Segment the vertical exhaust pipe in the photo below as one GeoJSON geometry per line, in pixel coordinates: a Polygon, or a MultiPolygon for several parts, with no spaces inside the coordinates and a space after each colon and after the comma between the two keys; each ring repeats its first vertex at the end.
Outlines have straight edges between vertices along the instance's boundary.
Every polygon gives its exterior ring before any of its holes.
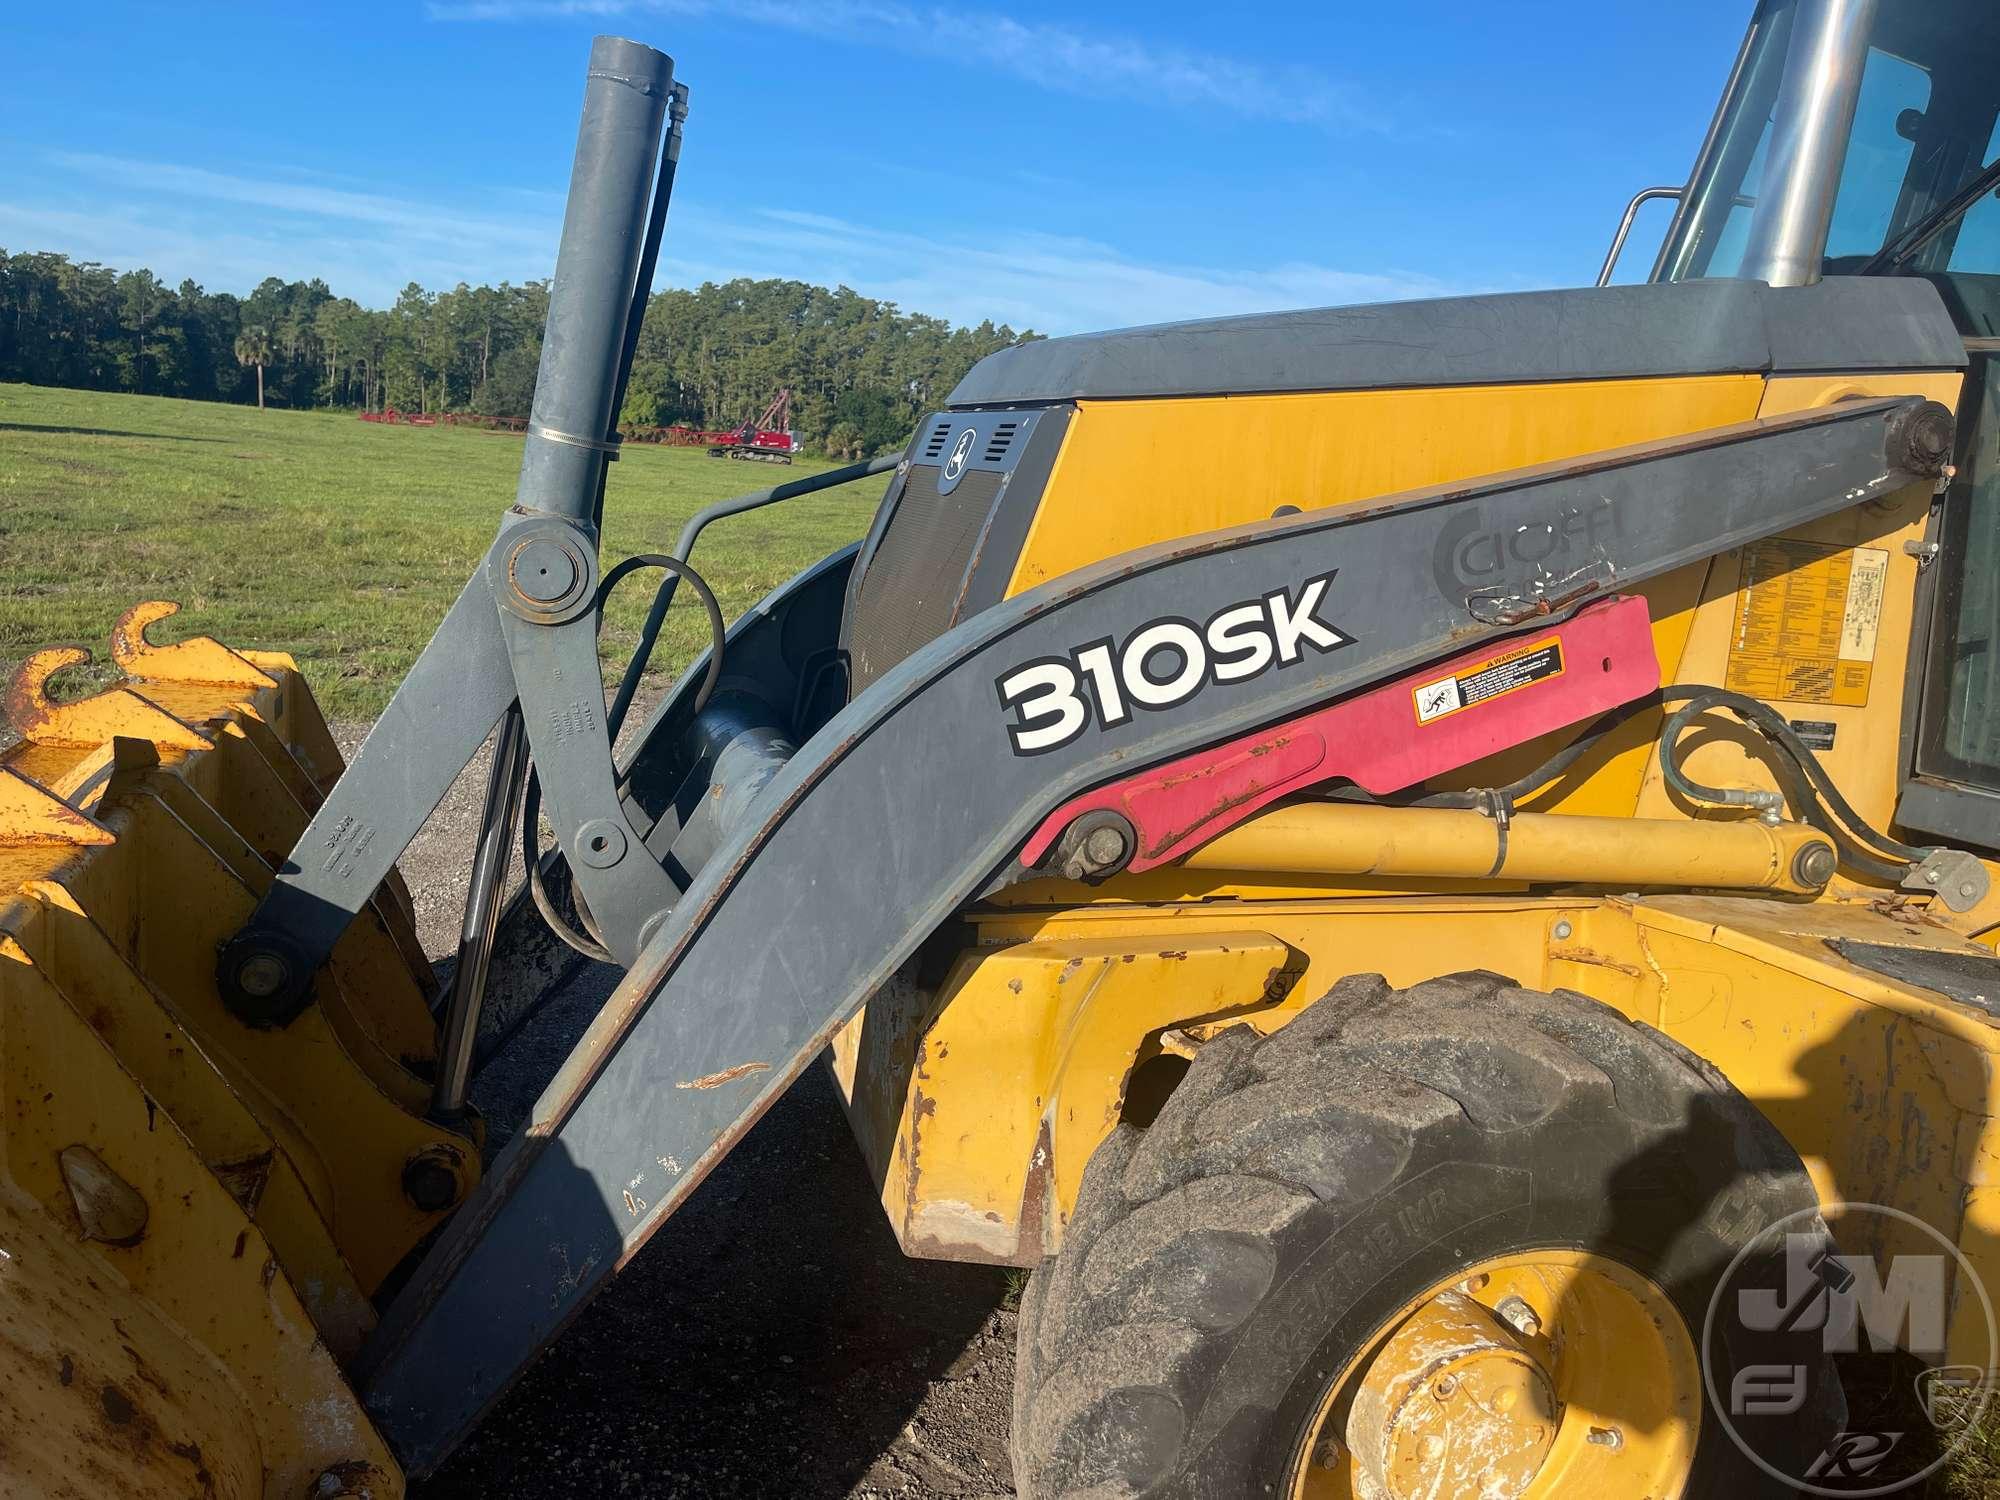
{"type": "Polygon", "coordinates": [[[593,42],[582,116],[516,500],[519,508],[593,522],[604,462],[616,450],[611,433],[623,359],[627,319],[637,288],[664,123],[674,88],[672,59],[654,49],[622,38],[600,37],[593,42]]]}
{"type": "Polygon", "coordinates": [[[1879,0],[1797,0],[1784,76],[1775,105],[1757,203],[1752,214],[1739,276],[1783,287],[1808,285],[1821,280],[1821,268],[1879,0]]]}

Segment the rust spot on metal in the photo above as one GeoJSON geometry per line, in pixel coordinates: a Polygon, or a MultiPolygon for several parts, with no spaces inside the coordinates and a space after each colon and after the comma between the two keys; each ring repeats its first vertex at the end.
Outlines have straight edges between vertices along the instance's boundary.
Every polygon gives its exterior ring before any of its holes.
{"type": "Polygon", "coordinates": [[[1050,1194],[1050,1168],[1053,1158],[1051,1128],[1045,1117],[1041,1122],[1026,1174],[1020,1206],[1017,1216],[1017,1253],[1025,1264],[1037,1265],[1045,1251],[1045,1222],[1050,1194]]]}
{"type": "Polygon", "coordinates": [[[1547,951],[1551,961],[1561,961],[1610,969],[1636,979],[1644,977],[1643,971],[1639,967],[1615,959],[1587,947],[1576,946],[1561,948],[1552,947],[1547,951]]]}
{"type": "Polygon", "coordinates": [[[1185,960],[1188,956],[1186,950],[1170,950],[1159,950],[1158,957],[1167,960],[1185,960]]]}
{"type": "Polygon", "coordinates": [[[751,1062],[742,1064],[691,1080],[676,1082],[676,1089],[708,1090],[752,1074],[768,1071],[770,1064],[763,1062],[751,1062]]]}
{"type": "Polygon", "coordinates": [[[1162,831],[1143,846],[1142,853],[1148,860],[1157,859],[1180,844],[1195,837],[1198,832],[1269,791],[1268,783],[1257,781],[1247,785],[1237,792],[1220,798],[1183,825],[1162,831]]]}
{"type": "Polygon", "coordinates": [[[1082,960],[1078,958],[1071,958],[1064,965],[1057,977],[1057,984],[1063,984],[1082,967],[1082,960]]]}
{"type": "Polygon", "coordinates": [[[115,1425],[122,1427],[131,1424],[138,1415],[137,1406],[115,1385],[107,1384],[100,1389],[100,1403],[107,1419],[115,1425]]]}
{"type": "Polygon", "coordinates": [[[93,660],[90,650],[75,646],[44,648],[30,654],[14,673],[0,702],[0,714],[23,739],[34,739],[36,731],[47,727],[55,707],[45,693],[45,683],[65,667],[88,664],[93,660]]]}
{"type": "Polygon", "coordinates": [[[136,660],[151,644],[145,640],[145,631],[150,624],[178,612],[180,605],[166,601],[149,601],[136,604],[120,615],[109,634],[112,657],[123,667],[129,660],[136,660]]]}
{"type": "Polygon", "coordinates": [[[1023,981],[1019,976],[1007,980],[1007,988],[1013,993],[1017,995],[1021,994],[1024,988],[1023,981]]]}
{"type": "Polygon", "coordinates": [[[170,1451],[191,1465],[195,1470],[194,1479],[204,1496],[215,1494],[213,1477],[206,1467],[200,1446],[195,1443],[188,1442],[170,1444],[170,1451]]]}
{"type": "Polygon", "coordinates": [[[247,1229],[239,1231],[235,1239],[232,1254],[232,1259],[242,1259],[247,1245],[247,1229]]]}
{"type": "Polygon", "coordinates": [[[902,1230],[906,1232],[915,1222],[921,1175],[922,1130],[925,1119],[936,1112],[936,1100],[925,1094],[924,1085],[928,1078],[928,1036],[920,1036],[913,1051],[907,1126],[898,1133],[898,1149],[903,1158],[905,1170],[905,1185],[902,1230]]]}
{"type": "Polygon", "coordinates": [[[124,1352],[132,1361],[137,1378],[163,1395],[171,1397],[172,1393],[167,1384],[136,1349],[129,1345],[123,1345],[124,1352]]]}

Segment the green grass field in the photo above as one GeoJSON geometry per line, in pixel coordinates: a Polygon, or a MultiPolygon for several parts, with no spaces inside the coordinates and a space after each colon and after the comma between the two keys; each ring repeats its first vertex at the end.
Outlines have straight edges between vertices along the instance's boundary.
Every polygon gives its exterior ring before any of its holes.
{"type": "MultiPolygon", "coordinates": [[[[155,597],[180,602],[184,612],[156,629],[158,639],[205,632],[228,644],[294,652],[329,718],[370,719],[385,703],[486,548],[514,492],[523,439],[471,430],[379,426],[346,414],[306,413],[0,384],[0,673],[10,674],[29,649],[71,642],[94,648],[100,666],[59,676],[51,690],[65,697],[112,679],[105,639],[114,620],[130,603],[155,597]]],[[[705,535],[693,558],[731,619],[777,584],[864,531],[885,484],[879,478],[720,523],[705,535]]],[[[712,460],[699,450],[635,447],[610,470],[604,557],[671,548],[684,519],[709,501],[831,467],[808,459],[787,468],[712,460]]],[[[613,596],[601,650],[613,681],[629,655],[656,573],[633,577],[613,596]]],[[[653,680],[665,680],[707,639],[700,605],[683,590],[654,657],[653,680]]]]}

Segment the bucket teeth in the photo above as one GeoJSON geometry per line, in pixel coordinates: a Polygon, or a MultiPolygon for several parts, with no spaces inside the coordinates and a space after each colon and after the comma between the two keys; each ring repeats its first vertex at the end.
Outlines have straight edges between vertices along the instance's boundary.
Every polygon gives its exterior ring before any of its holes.
{"type": "Polygon", "coordinates": [[[191,751],[209,748],[211,741],[157,704],[129,688],[117,687],[74,702],[56,704],[47,697],[46,684],[59,670],[92,662],[92,653],[78,646],[49,647],[32,653],[19,667],[5,695],[4,708],[8,721],[23,739],[39,745],[93,748],[119,735],[149,740],[164,749],[191,751]]]}
{"type": "Polygon", "coordinates": [[[116,836],[101,824],[79,812],[35,782],[5,766],[0,766],[0,847],[15,849],[52,845],[78,847],[114,844],[116,836]]]}
{"type": "MultiPolygon", "coordinates": [[[[126,1286],[125,1328],[153,1319],[163,1331],[148,1360],[228,1369],[228,1388],[250,1393],[241,1412],[218,1412],[201,1451],[224,1430],[260,1433],[269,1474],[316,1473],[358,1455],[394,1472],[331,1361],[352,1359],[376,1322],[370,1300],[480,1178],[477,1118],[447,1128],[425,1118],[437,1036],[426,1002],[434,982],[405,887],[394,873],[340,942],[317,987],[322,1000],[280,1032],[248,1029],[222,1006],[212,978],[217,948],[247,916],[343,767],[333,736],[289,655],[232,649],[203,634],[162,646],[146,635],[179,606],[150,600],[125,612],[110,637],[122,681],[74,702],[51,697],[51,678],[92,660],[79,646],[41,649],[21,664],[0,704],[19,742],[0,750],[0,1231],[68,1244],[80,1287],[126,1286]],[[187,1310],[246,1273],[259,1290],[191,1328],[187,1310]],[[299,1404],[340,1415],[341,1432],[296,1422],[299,1404]],[[414,1161],[437,1164],[420,1196],[408,1184],[414,1161]]],[[[19,1375],[0,1327],[0,1392],[19,1375]]]]}
{"type": "MultiPolygon", "coordinates": [[[[172,645],[156,645],[145,638],[148,627],[179,612],[180,604],[170,601],[146,601],[133,606],[113,625],[110,640],[112,658],[128,677],[170,682],[241,688],[247,690],[277,687],[276,681],[251,655],[234,651],[206,635],[193,636],[172,645]]],[[[277,665],[290,665],[290,658],[279,658],[277,665]]]]}

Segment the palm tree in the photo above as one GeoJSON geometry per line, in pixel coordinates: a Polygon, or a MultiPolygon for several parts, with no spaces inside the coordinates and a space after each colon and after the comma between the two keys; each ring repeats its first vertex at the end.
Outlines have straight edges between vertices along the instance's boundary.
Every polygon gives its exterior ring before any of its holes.
{"type": "Polygon", "coordinates": [[[259,410],[264,410],[264,370],[271,358],[271,341],[267,330],[260,326],[246,326],[239,332],[234,344],[234,353],[240,365],[256,367],[259,410]]]}

